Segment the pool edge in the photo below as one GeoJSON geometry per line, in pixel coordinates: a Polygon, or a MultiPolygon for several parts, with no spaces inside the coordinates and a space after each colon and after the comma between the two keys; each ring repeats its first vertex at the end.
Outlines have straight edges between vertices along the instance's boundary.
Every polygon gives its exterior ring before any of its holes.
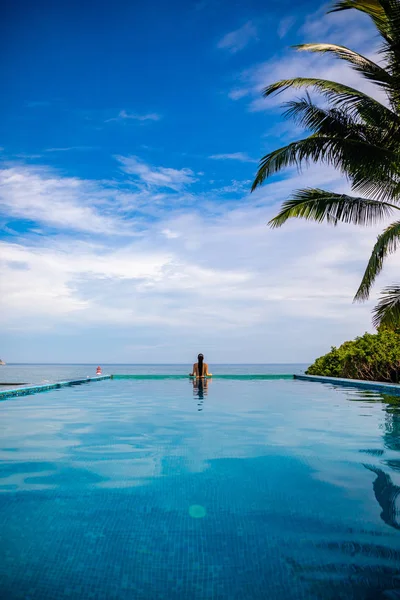
{"type": "Polygon", "coordinates": [[[100,376],[89,377],[82,379],[70,380],[46,384],[25,386],[2,391],[0,391],[0,400],[11,397],[22,396],[59,388],[86,383],[111,379],[112,375],[104,375],[100,376]]]}
{"type": "Polygon", "coordinates": [[[303,375],[295,374],[294,379],[306,381],[310,381],[322,383],[327,383],[345,386],[347,386],[386,392],[394,392],[400,395],[400,384],[393,384],[380,382],[359,380],[342,378],[308,375],[303,375]]]}

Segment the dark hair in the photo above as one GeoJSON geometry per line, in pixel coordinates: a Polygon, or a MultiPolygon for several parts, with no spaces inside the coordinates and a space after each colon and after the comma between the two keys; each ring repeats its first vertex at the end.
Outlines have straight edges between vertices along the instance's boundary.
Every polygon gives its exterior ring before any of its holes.
{"type": "Polygon", "coordinates": [[[203,362],[204,358],[203,354],[199,354],[198,357],[198,373],[200,377],[203,375],[203,362]]]}

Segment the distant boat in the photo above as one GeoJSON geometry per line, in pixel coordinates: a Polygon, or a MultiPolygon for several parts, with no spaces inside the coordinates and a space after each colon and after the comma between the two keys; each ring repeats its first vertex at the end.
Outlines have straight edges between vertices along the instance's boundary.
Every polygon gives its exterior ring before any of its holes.
{"type": "Polygon", "coordinates": [[[0,365],[3,366],[7,364],[2,360],[0,358],[0,365]]]}

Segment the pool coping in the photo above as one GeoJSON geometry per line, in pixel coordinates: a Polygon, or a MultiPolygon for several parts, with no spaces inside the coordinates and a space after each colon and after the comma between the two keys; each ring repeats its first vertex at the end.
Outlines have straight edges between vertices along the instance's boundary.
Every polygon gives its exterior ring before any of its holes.
{"type": "Polygon", "coordinates": [[[5,398],[19,396],[23,396],[44,391],[86,383],[111,379],[111,375],[103,375],[99,376],[89,377],[82,379],[70,380],[46,384],[22,386],[20,387],[0,391],[0,400],[5,398]]]}
{"type": "Polygon", "coordinates": [[[310,381],[322,383],[326,383],[343,386],[360,388],[386,392],[395,392],[400,395],[400,384],[395,384],[380,382],[332,377],[294,374],[294,379],[306,381],[310,381]]]}

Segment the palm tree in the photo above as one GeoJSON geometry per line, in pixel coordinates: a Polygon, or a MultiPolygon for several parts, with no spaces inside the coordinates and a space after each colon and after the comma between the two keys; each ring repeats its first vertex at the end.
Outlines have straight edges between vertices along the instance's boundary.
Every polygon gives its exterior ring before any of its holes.
{"type": "MultiPolygon", "coordinates": [[[[297,217],[336,225],[340,222],[369,226],[400,211],[400,0],[338,0],[330,12],[354,9],[367,14],[374,24],[381,39],[380,53],[383,59],[382,66],[346,47],[325,43],[304,44],[296,47],[298,51],[307,51],[332,55],[347,62],[356,72],[376,86],[377,94],[385,97],[384,103],[359,90],[330,80],[311,78],[297,78],[278,81],[263,90],[264,98],[291,88],[306,89],[306,97],[286,103],[285,116],[292,119],[310,132],[308,136],[263,156],[251,191],[264,183],[267,178],[288,166],[300,167],[311,162],[323,162],[334,166],[347,177],[357,197],[314,188],[299,189],[283,205],[278,215],[269,222],[270,227],[280,227],[290,218],[297,217]],[[325,107],[317,106],[308,93],[310,89],[319,93],[325,101],[325,107]]],[[[385,258],[396,250],[400,241],[400,216],[378,237],[354,300],[367,300],[374,281],[382,269],[385,258]]],[[[400,307],[400,287],[385,293],[375,312],[375,323],[381,323],[390,307],[392,317],[400,315],[400,309],[392,306],[400,307]]]]}
{"type": "Polygon", "coordinates": [[[400,286],[392,286],[384,289],[381,295],[381,298],[378,304],[373,311],[373,323],[377,328],[382,325],[389,327],[390,329],[399,330],[400,318],[400,286]]]}

